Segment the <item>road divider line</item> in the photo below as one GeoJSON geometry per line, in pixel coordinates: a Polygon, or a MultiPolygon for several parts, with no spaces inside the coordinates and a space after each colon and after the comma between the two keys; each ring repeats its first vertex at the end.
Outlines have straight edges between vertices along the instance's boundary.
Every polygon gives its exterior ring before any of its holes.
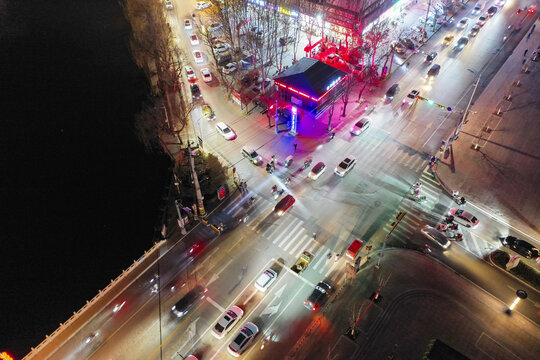
{"type": "Polygon", "coordinates": [[[211,304],[223,313],[225,312],[225,308],[224,308],[221,306],[215,301],[211,298],[207,296],[206,298],[209,303],[211,304]]]}

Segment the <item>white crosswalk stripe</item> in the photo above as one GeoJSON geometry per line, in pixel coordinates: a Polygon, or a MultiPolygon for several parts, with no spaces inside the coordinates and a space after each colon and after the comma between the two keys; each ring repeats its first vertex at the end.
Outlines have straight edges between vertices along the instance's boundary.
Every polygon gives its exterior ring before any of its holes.
{"type": "MultiPolygon", "coordinates": [[[[285,238],[284,241],[278,246],[280,247],[285,251],[293,244],[294,244],[297,239],[297,238],[301,237],[303,241],[303,236],[304,238],[305,234],[303,234],[303,229],[302,229],[295,234],[294,231],[292,237],[293,238],[285,238]],[[285,246],[286,241],[287,243],[285,246]]],[[[301,244],[301,241],[298,241],[298,244],[301,244]]]]}

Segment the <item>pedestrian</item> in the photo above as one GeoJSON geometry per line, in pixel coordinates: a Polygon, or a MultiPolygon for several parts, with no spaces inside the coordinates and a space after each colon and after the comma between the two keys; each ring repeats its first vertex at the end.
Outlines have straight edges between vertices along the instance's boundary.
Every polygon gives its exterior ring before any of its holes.
{"type": "Polygon", "coordinates": [[[295,143],[294,143],[294,151],[296,154],[297,146],[299,144],[295,143]]]}
{"type": "Polygon", "coordinates": [[[526,59],[523,59],[522,61],[522,65],[524,65],[526,61],[526,59]]]}
{"type": "Polygon", "coordinates": [[[313,238],[313,240],[316,240],[317,234],[316,232],[313,232],[313,236],[312,234],[313,238]]]}
{"type": "Polygon", "coordinates": [[[528,51],[528,50],[527,48],[524,52],[523,56],[525,57],[527,55],[528,51]]]}

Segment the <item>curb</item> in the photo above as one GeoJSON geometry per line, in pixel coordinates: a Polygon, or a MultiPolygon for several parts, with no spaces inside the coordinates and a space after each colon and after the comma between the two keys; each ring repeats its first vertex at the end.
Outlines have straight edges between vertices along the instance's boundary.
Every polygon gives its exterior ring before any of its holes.
{"type": "MultiPolygon", "coordinates": [[[[509,271],[502,268],[495,264],[492,259],[492,254],[495,252],[492,252],[488,254],[487,259],[487,263],[491,265],[493,267],[501,271],[507,275],[511,276],[515,280],[531,288],[539,294],[540,294],[540,292],[536,289],[535,285],[529,283],[521,279],[513,274],[509,271]]],[[[501,251],[503,250],[499,250],[497,251],[501,251]]]]}

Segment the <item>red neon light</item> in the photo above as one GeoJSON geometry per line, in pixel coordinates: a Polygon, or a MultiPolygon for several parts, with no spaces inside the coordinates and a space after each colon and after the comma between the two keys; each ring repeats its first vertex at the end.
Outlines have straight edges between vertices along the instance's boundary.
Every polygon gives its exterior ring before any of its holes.
{"type": "Polygon", "coordinates": [[[344,80],[346,76],[343,76],[337,83],[328,90],[321,96],[319,98],[315,98],[308,95],[293,88],[289,86],[288,87],[285,85],[278,82],[274,81],[275,84],[285,89],[287,89],[300,95],[308,99],[318,102],[331,91],[339,84],[344,80]]]}

